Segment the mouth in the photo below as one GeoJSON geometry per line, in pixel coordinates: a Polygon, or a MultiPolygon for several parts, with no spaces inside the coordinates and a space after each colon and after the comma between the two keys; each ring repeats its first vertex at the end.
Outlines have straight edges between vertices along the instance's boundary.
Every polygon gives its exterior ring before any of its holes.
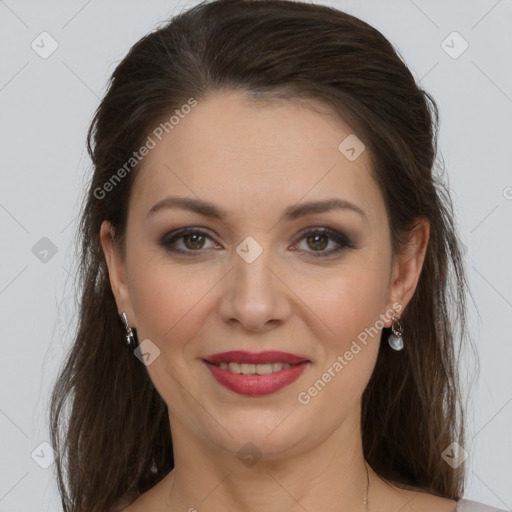
{"type": "Polygon", "coordinates": [[[229,371],[233,373],[247,375],[264,375],[281,371],[281,370],[290,368],[291,364],[280,362],[276,362],[261,364],[254,364],[231,362],[222,362],[217,365],[220,369],[229,371]]]}
{"type": "Polygon", "coordinates": [[[297,355],[283,352],[271,351],[256,353],[252,353],[237,351],[231,351],[208,356],[203,360],[217,382],[233,392],[244,395],[255,396],[267,395],[276,392],[296,381],[311,362],[307,358],[297,355]]]}

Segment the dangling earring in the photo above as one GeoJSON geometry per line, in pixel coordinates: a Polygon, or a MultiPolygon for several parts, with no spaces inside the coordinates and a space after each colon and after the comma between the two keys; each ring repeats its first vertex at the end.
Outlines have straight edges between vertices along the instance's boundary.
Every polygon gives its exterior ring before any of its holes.
{"type": "Polygon", "coordinates": [[[131,347],[135,345],[135,339],[134,334],[131,327],[129,325],[125,311],[124,313],[123,311],[121,315],[120,315],[122,320],[124,324],[124,333],[125,337],[124,342],[127,347],[131,347]]]}
{"type": "Polygon", "coordinates": [[[400,319],[393,316],[392,319],[392,326],[391,324],[392,334],[388,337],[388,342],[390,346],[393,350],[398,351],[403,350],[404,346],[402,335],[403,328],[400,319]]]}

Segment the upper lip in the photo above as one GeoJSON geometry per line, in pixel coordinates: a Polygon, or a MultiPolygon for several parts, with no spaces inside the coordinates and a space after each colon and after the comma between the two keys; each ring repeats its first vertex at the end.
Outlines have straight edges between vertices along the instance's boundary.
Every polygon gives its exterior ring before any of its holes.
{"type": "Polygon", "coordinates": [[[296,364],[307,361],[309,360],[305,357],[290,353],[279,351],[268,351],[253,353],[242,351],[229,351],[227,352],[217,353],[205,357],[204,360],[215,364],[219,364],[222,362],[231,362],[251,364],[261,364],[277,362],[292,364],[296,364]]]}

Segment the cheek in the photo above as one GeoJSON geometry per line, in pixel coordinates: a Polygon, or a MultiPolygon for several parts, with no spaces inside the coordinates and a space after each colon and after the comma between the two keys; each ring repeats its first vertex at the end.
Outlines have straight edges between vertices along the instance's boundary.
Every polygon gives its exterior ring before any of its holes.
{"type": "Polygon", "coordinates": [[[138,264],[134,265],[130,278],[130,294],[136,317],[137,330],[144,338],[148,338],[155,342],[159,347],[164,347],[168,350],[175,350],[186,340],[193,338],[195,332],[200,328],[201,300],[214,285],[215,280],[209,279],[207,274],[202,273],[200,279],[198,273],[194,274],[185,268],[153,261],[145,261],[141,258],[138,264]]]}
{"type": "MultiPolygon", "coordinates": [[[[380,316],[384,311],[388,296],[388,279],[387,262],[371,262],[361,254],[358,262],[341,269],[324,281],[324,285],[316,297],[314,308],[315,312],[322,319],[332,332],[330,338],[335,340],[335,343],[340,349],[367,329],[375,325],[380,316]]],[[[376,326],[382,328],[381,321],[376,326]]]]}
{"type": "MultiPolygon", "coordinates": [[[[321,388],[323,397],[317,403],[332,400],[340,405],[347,407],[358,399],[366,386],[373,370],[377,358],[383,324],[381,317],[385,312],[388,288],[388,261],[377,261],[368,254],[368,258],[361,254],[357,264],[349,265],[343,269],[338,269],[335,277],[325,280],[322,294],[316,297],[316,301],[311,308],[328,327],[328,336],[317,334],[320,340],[324,340],[322,354],[310,384],[315,388],[310,390],[314,396],[321,388]]],[[[332,411],[334,415],[340,413],[332,411]]]]}
{"type": "MultiPolygon", "coordinates": [[[[183,412],[190,406],[190,395],[183,391],[183,386],[189,377],[189,365],[197,355],[194,341],[199,338],[199,333],[208,316],[208,292],[212,290],[219,279],[207,272],[193,272],[182,266],[175,266],[165,262],[141,258],[133,266],[130,275],[130,295],[135,314],[139,343],[147,339],[151,340],[161,352],[146,369],[154,385],[169,407],[185,422],[187,414],[183,412]]],[[[188,390],[191,385],[185,385],[188,390]]]]}

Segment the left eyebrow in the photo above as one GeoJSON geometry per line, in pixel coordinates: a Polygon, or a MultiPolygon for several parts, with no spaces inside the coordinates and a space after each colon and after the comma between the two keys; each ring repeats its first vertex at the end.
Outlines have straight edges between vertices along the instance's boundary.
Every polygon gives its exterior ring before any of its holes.
{"type": "MultiPolygon", "coordinates": [[[[357,213],[368,223],[368,218],[363,210],[358,206],[346,200],[337,198],[333,198],[328,200],[314,201],[288,206],[283,212],[281,216],[280,221],[284,220],[289,221],[308,215],[322,213],[338,209],[353,211],[357,213]]],[[[158,202],[149,210],[146,216],[147,217],[161,210],[169,208],[179,208],[191,211],[207,217],[217,218],[222,221],[226,221],[228,214],[226,211],[211,203],[199,199],[173,196],[169,196],[158,202]]]]}
{"type": "Polygon", "coordinates": [[[281,217],[281,220],[294,220],[300,217],[312,214],[322,213],[338,209],[349,210],[356,212],[368,223],[368,218],[363,210],[358,206],[346,200],[337,198],[330,199],[319,201],[311,201],[297,205],[293,205],[285,209],[281,217]]]}

